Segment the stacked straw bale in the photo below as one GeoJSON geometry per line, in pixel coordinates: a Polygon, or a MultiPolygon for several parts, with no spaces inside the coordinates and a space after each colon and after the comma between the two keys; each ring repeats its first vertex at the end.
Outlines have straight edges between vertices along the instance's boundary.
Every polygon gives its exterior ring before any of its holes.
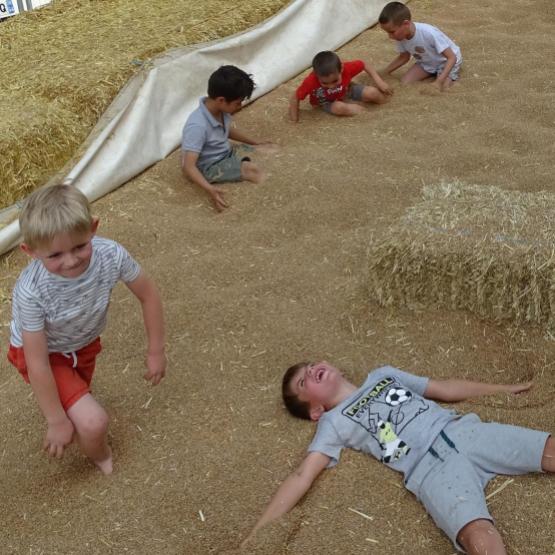
{"type": "Polygon", "coordinates": [[[70,160],[104,111],[126,81],[153,57],[171,48],[217,39],[245,29],[266,19],[287,4],[290,0],[172,0],[105,0],[93,2],[89,0],[56,0],[49,6],[13,17],[2,23],[0,39],[0,102],[3,108],[0,129],[0,208],[10,205],[46,181],[70,160]]]}
{"type": "Polygon", "coordinates": [[[547,193],[527,193],[503,190],[498,187],[471,185],[456,182],[424,187],[422,201],[409,209],[399,222],[388,229],[383,237],[371,242],[368,252],[370,297],[385,306],[400,305],[414,308],[425,307],[467,310],[483,318],[545,325],[551,329],[555,329],[555,195],[547,193]]]}

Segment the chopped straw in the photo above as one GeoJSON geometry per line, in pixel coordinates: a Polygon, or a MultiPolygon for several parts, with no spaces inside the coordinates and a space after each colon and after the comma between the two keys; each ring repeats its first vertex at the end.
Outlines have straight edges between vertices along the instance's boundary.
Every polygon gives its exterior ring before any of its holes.
{"type": "Polygon", "coordinates": [[[532,323],[555,329],[555,195],[546,192],[530,193],[503,190],[497,187],[472,185],[456,182],[424,187],[422,201],[409,209],[400,221],[370,243],[368,253],[370,298],[385,306],[427,307],[469,311],[483,318],[497,320],[511,320],[517,324],[532,323]]]}
{"type": "Polygon", "coordinates": [[[289,0],[236,0],[232,2],[181,0],[154,2],[150,0],[104,0],[100,3],[87,0],[56,0],[49,6],[13,17],[2,23],[0,42],[0,104],[4,107],[0,126],[0,208],[11,205],[45,182],[74,156],[98,119],[126,81],[153,57],[171,48],[217,39],[243,30],[266,19],[287,4],[289,0]]]}

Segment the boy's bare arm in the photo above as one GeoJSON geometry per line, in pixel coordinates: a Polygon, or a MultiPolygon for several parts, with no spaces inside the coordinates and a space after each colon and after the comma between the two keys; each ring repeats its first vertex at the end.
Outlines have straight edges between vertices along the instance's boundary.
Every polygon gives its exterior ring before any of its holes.
{"type": "Polygon", "coordinates": [[[436,81],[441,90],[444,84],[456,62],[456,57],[452,49],[449,47],[441,53],[446,57],[447,60],[441,74],[437,76],[436,81]]]}
{"type": "Polygon", "coordinates": [[[532,386],[532,382],[527,382],[519,384],[491,384],[457,379],[439,380],[430,379],[423,397],[441,401],[450,402],[462,401],[471,398],[499,393],[516,394],[528,391],[532,386]]]}
{"type": "Polygon", "coordinates": [[[375,83],[377,88],[383,93],[387,95],[393,94],[393,90],[390,87],[381,77],[375,69],[370,64],[366,63],[364,65],[364,71],[369,74],[375,83]]]}
{"type": "Polygon", "coordinates": [[[164,337],[164,326],[162,302],[158,291],[153,281],[141,271],[138,277],[133,281],[126,284],[127,286],[141,302],[145,328],[148,340],[148,347],[146,359],[147,371],[144,376],[145,379],[151,381],[152,385],[157,385],[165,375],[166,369],[166,363],[164,337]]]}
{"type": "Polygon", "coordinates": [[[241,131],[235,127],[231,127],[229,133],[229,138],[232,140],[251,145],[261,145],[271,143],[271,141],[267,140],[256,140],[246,135],[241,131]]]}
{"type": "Polygon", "coordinates": [[[390,74],[397,69],[401,67],[407,63],[410,59],[410,54],[407,52],[401,52],[386,68],[384,73],[390,74]]]}
{"type": "Polygon", "coordinates": [[[185,176],[186,177],[206,191],[210,196],[214,204],[216,209],[220,212],[228,206],[224,199],[223,192],[210,184],[202,174],[196,165],[199,155],[198,153],[190,151],[185,151],[182,155],[182,170],[185,176]]]}
{"type": "Polygon", "coordinates": [[[318,452],[310,452],[296,470],[288,476],[278,489],[270,501],[260,518],[247,538],[242,543],[243,546],[250,540],[257,530],[266,524],[284,515],[295,506],[300,499],[304,496],[320,473],[324,470],[330,461],[330,457],[318,452]]]}
{"type": "Polygon", "coordinates": [[[298,122],[299,118],[299,101],[294,92],[290,100],[289,107],[289,114],[290,120],[294,122],[298,122]]]}
{"type": "Polygon", "coordinates": [[[61,457],[65,448],[72,440],[74,428],[62,406],[56,385],[49,362],[47,341],[44,331],[31,332],[23,331],[23,348],[30,382],[40,408],[47,422],[47,431],[42,447],[52,456],[61,457]]]}

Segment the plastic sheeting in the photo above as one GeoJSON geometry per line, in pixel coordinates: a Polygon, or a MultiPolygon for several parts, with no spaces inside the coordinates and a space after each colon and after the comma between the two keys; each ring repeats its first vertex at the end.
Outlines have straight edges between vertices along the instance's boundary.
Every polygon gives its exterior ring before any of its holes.
{"type": "MultiPolygon", "coordinates": [[[[179,146],[184,123],[189,114],[197,107],[199,97],[205,94],[208,76],[221,65],[233,64],[252,74],[257,85],[252,101],[298,74],[309,66],[314,55],[320,50],[335,50],[375,23],[387,0],[294,0],[278,14],[245,32],[216,41],[173,50],[156,59],[128,82],[103,115],[87,140],[85,154],[66,174],[62,181],[76,185],[92,202],[118,187],[168,155],[179,146]]],[[[15,246],[20,239],[18,223],[16,219],[0,229],[0,254],[15,246]]],[[[16,211],[13,207],[4,211],[12,219],[16,211]]]]}

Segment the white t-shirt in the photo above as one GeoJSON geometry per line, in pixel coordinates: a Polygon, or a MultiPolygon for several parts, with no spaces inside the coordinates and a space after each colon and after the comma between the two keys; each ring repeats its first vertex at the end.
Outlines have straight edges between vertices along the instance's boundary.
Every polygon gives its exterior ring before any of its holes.
{"type": "Polygon", "coordinates": [[[131,282],[138,277],[141,269],[139,265],[120,244],[111,240],[94,236],[92,240],[92,255],[89,266],[85,272],[76,278],[66,278],[50,273],[39,260],[34,260],[23,270],[14,287],[12,302],[11,344],[16,347],[22,347],[22,331],[45,331],[47,339],[49,352],[59,352],[68,353],[86,346],[99,336],[105,327],[108,307],[112,290],[118,281],[131,282]]]}
{"type": "Polygon", "coordinates": [[[410,39],[395,42],[398,53],[407,52],[412,55],[420,66],[429,73],[438,73],[442,68],[446,61],[446,57],[440,53],[447,48],[451,48],[455,55],[457,60],[456,65],[460,65],[462,59],[460,49],[456,44],[439,29],[429,24],[415,22],[415,35],[410,39]]]}

